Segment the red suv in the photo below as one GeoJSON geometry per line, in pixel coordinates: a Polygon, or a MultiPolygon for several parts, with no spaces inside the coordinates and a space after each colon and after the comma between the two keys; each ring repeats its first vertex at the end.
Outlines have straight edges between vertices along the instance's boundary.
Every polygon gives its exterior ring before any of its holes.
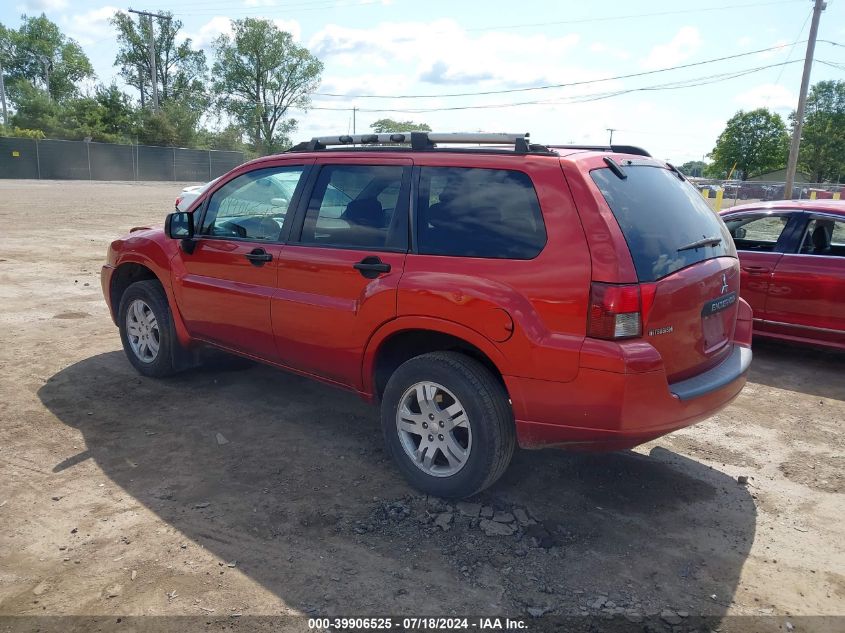
{"type": "Polygon", "coordinates": [[[236,168],[204,192],[187,211],[169,214],[164,228],[137,230],[111,244],[102,275],[103,289],[129,360],[143,375],[161,377],[194,365],[198,347],[211,345],[357,392],[368,401],[379,402],[386,445],[406,479],[426,493],[450,497],[467,497],[494,483],[507,467],[517,442],[522,448],[559,447],[595,450],[631,447],[712,415],[740,393],[751,358],[751,309],[739,296],[739,264],[731,235],[694,188],[672,167],[633,147],[583,147],[530,145],[524,135],[411,133],[320,138],[236,168]]]}

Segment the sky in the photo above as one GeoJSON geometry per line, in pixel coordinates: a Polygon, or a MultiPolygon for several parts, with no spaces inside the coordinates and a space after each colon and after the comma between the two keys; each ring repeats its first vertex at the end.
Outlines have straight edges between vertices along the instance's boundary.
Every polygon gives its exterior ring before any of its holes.
{"type": "MultiPolygon", "coordinates": [[[[309,110],[290,113],[300,123],[293,142],[325,134],[367,133],[375,120],[386,117],[428,123],[434,131],[529,132],[534,143],[606,144],[613,127],[613,143],[639,145],[656,157],[678,163],[705,158],[728,119],[739,110],[768,106],[786,118],[796,107],[812,7],[811,0],[698,0],[694,3],[662,0],[576,2],[572,0],[173,0],[167,3],[145,0],[124,7],[95,0],[5,0],[0,7],[0,23],[17,28],[20,15],[44,13],[84,47],[101,82],[110,83],[117,71],[113,64],[117,48],[109,18],[117,9],[170,10],[183,24],[184,33],[213,60],[212,40],[230,29],[230,18],[263,17],[274,21],[325,63],[322,82],[309,110]],[[739,55],[731,59],[663,72],[667,68],[739,55]]],[[[822,63],[845,64],[845,0],[828,0],[820,25],[811,82],[845,79],[845,71],[822,63]]]]}

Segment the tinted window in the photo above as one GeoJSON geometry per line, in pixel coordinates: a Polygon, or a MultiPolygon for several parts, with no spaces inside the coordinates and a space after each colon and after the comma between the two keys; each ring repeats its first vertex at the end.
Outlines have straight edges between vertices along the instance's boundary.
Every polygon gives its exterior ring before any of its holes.
{"type": "Polygon", "coordinates": [[[200,233],[205,235],[266,241],[277,241],[296,187],[304,170],[302,166],[260,169],[238,176],[213,193],[207,207],[200,233]]]}
{"type": "Polygon", "coordinates": [[[800,252],[803,254],[845,257],[845,222],[827,218],[816,218],[809,221],[802,243],[800,252]]]}
{"type": "Polygon", "coordinates": [[[645,282],[654,281],[692,264],[710,258],[721,256],[737,256],[730,234],[721,219],[710,208],[696,189],[667,169],[644,165],[627,166],[623,167],[627,178],[621,179],[607,168],[592,170],[591,176],[605,198],[625,237],[640,281],[645,282]],[[695,249],[685,247],[700,239],[721,237],[721,242],[695,249]]]}
{"type": "Polygon", "coordinates": [[[539,254],[546,242],[546,232],[537,196],[530,178],[522,172],[491,169],[424,167],[420,169],[420,181],[417,214],[418,252],[423,254],[520,259],[531,259],[539,254]]]}
{"type": "Polygon", "coordinates": [[[786,227],[790,218],[786,215],[756,215],[752,216],[744,216],[737,218],[729,218],[725,222],[734,240],[737,250],[770,252],[774,250],[775,245],[786,227]]]}
{"type": "Polygon", "coordinates": [[[409,169],[398,166],[330,165],[321,169],[311,197],[302,232],[301,243],[373,249],[385,248],[402,249],[407,247],[407,209],[409,169]]]}

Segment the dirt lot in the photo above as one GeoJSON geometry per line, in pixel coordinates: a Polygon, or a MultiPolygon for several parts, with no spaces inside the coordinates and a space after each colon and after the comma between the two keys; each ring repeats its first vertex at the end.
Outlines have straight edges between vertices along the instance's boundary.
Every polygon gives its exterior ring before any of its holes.
{"type": "Polygon", "coordinates": [[[845,357],[758,341],[748,387],[732,406],[708,421],[628,452],[590,456],[552,451],[518,453],[506,477],[474,502],[527,519],[512,536],[487,536],[478,528],[478,507],[449,505],[419,496],[400,479],[382,450],[376,411],[349,394],[259,365],[227,364],[158,381],[139,377],[126,361],[100,292],[99,269],[109,240],[135,225],[161,221],[181,185],[0,181],[0,369],[0,615],[98,615],[107,623],[127,615],[193,615],[205,622],[242,622],[247,615],[492,614],[531,618],[539,614],[574,615],[593,626],[614,613],[648,630],[681,629],[698,615],[765,616],[762,621],[729,618],[720,630],[790,630],[843,630],[844,619],[805,619],[803,615],[845,615],[845,430],[845,357]]]}

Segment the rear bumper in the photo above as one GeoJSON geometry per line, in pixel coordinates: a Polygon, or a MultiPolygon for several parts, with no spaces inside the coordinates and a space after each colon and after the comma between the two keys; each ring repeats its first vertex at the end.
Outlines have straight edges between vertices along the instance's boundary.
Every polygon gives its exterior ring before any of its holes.
{"type": "Polygon", "coordinates": [[[560,447],[589,450],[614,450],[632,447],[710,417],[733,400],[744,386],[752,355],[750,347],[735,344],[728,357],[718,365],[695,377],[670,385],[662,369],[637,373],[623,373],[582,367],[574,382],[560,383],[517,377],[506,377],[514,408],[518,441],[522,448],[560,447]]]}

